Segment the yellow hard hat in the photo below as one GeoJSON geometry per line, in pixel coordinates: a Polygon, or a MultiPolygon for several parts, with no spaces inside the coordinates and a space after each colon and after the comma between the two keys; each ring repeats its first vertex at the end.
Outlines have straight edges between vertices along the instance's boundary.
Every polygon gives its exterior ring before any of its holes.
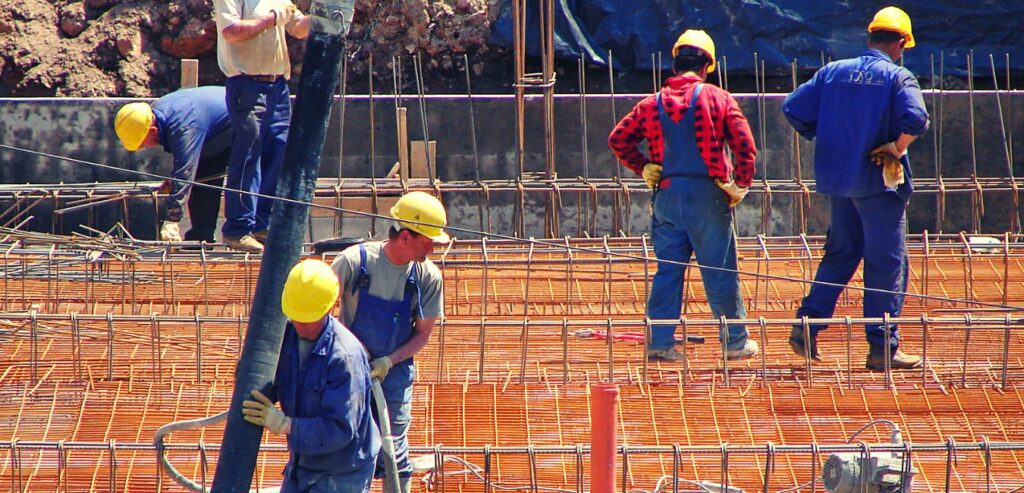
{"type": "Polygon", "coordinates": [[[154,120],[154,115],[149,104],[142,102],[134,102],[122,106],[115,116],[114,128],[116,133],[125,149],[129,151],[136,151],[144,141],[154,120]]]}
{"type": "Polygon", "coordinates": [[[317,322],[330,312],[338,298],[340,290],[339,281],[335,273],[328,264],[318,259],[307,259],[300,262],[290,271],[282,292],[281,301],[281,308],[286,317],[293,321],[303,323],[317,322]]]}
{"type": "Polygon", "coordinates": [[[692,47],[702,51],[710,58],[710,63],[707,72],[712,73],[716,69],[715,48],[714,43],[710,36],[703,30],[689,29],[682,33],[677,39],[672,48],[672,54],[673,58],[677,56],[679,48],[685,46],[692,47]]]}
{"type": "Polygon", "coordinates": [[[447,223],[445,208],[438,199],[427,193],[419,191],[414,191],[403,195],[390,210],[391,216],[398,221],[402,228],[406,228],[425,236],[439,243],[446,243],[450,241],[450,236],[442,229],[447,223]]]}
{"type": "Polygon", "coordinates": [[[877,12],[868,27],[868,32],[873,32],[879,30],[892,31],[903,35],[906,39],[905,49],[913,48],[916,45],[912,30],[911,20],[908,14],[898,7],[890,6],[882,9],[877,12]]]}

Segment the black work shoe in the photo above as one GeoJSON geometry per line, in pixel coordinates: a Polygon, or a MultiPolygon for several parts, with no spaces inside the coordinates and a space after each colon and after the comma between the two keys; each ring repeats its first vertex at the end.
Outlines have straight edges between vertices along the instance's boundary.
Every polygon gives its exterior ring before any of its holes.
{"type": "MultiPolygon", "coordinates": [[[[789,344],[793,351],[799,356],[805,358],[807,357],[807,351],[804,336],[804,331],[802,326],[793,326],[789,340],[789,344]]],[[[815,335],[810,335],[810,357],[815,361],[822,361],[820,354],[818,351],[815,335]]]]}
{"type": "MultiPolygon", "coordinates": [[[[920,356],[907,354],[901,350],[897,349],[891,352],[890,369],[895,370],[899,370],[920,368],[922,364],[922,359],[920,356]]],[[[884,347],[871,346],[869,352],[866,363],[866,368],[874,371],[885,372],[885,364],[884,347]]]]}

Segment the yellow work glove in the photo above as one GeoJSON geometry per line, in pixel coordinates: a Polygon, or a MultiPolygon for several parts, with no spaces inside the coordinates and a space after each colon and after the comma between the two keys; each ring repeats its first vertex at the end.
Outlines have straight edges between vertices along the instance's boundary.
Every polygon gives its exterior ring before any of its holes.
{"type": "Polygon", "coordinates": [[[244,400],[242,410],[245,421],[265,428],[271,432],[277,434],[286,434],[290,433],[291,423],[291,418],[286,416],[263,394],[258,389],[253,389],[250,394],[257,400],[244,400]]]}
{"type": "Polygon", "coordinates": [[[735,208],[745,197],[750,189],[738,186],[734,181],[724,182],[719,179],[715,179],[716,185],[724,191],[729,198],[729,208],[735,208]]]}
{"type": "Polygon", "coordinates": [[[869,159],[874,163],[882,167],[883,179],[886,187],[893,188],[905,182],[903,166],[901,159],[907,151],[899,151],[894,142],[890,142],[874,148],[869,155],[869,159]]]}
{"type": "Polygon", "coordinates": [[[371,370],[370,375],[371,379],[376,379],[383,381],[389,371],[393,366],[393,362],[389,356],[383,356],[370,361],[371,370]]]}
{"type": "Polygon", "coordinates": [[[657,187],[660,181],[663,168],[661,165],[654,163],[649,163],[642,169],[642,176],[649,188],[654,189],[657,187]]]}

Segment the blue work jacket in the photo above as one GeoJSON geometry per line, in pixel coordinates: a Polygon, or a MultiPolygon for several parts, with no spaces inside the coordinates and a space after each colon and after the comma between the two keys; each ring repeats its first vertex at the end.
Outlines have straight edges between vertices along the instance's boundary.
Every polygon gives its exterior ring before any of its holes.
{"type": "Polygon", "coordinates": [[[178,90],[160,98],[151,105],[155,118],[159,141],[164,150],[173,155],[173,170],[176,177],[179,170],[195,170],[201,158],[216,155],[230,149],[232,143],[233,129],[226,105],[224,86],[205,86],[196,88],[178,90]]]}
{"type": "MultiPolygon", "coordinates": [[[[888,55],[878,49],[869,49],[859,57],[832,62],[817,71],[813,78],[800,86],[784,100],[783,111],[787,119],[797,132],[807,139],[815,139],[814,169],[817,191],[824,194],[847,197],[862,197],[886,191],[880,167],[869,161],[870,151],[878,146],[896,140],[900,134],[921,135],[928,127],[928,114],[918,82],[910,71],[893,63],[888,55]]],[[[912,189],[909,161],[905,155],[903,161],[906,182],[896,190],[906,201],[912,189]]]]}
{"type": "Polygon", "coordinates": [[[378,429],[372,418],[369,365],[366,354],[358,340],[334,316],[329,316],[324,329],[301,368],[298,335],[292,325],[288,324],[282,346],[273,391],[285,415],[292,418],[291,431],[287,438],[290,458],[284,475],[295,474],[299,484],[311,483],[324,474],[338,475],[359,471],[374,465],[381,442],[378,429]]]}

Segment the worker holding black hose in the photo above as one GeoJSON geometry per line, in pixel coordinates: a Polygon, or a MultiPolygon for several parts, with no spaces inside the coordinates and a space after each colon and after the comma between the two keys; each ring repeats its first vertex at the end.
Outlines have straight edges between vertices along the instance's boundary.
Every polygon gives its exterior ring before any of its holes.
{"type": "MultiPolygon", "coordinates": [[[[609,145],[621,164],[644,178],[654,191],[651,234],[658,265],[648,301],[647,316],[653,320],[679,320],[685,269],[692,255],[696,254],[713,316],[734,319],[746,317],[738,276],[736,245],[731,210],[744,199],[755,173],[756,148],[748,123],[733,97],[726,91],[705,82],[707,75],[716,69],[715,48],[712,38],[702,30],[687,30],[679,36],[672,49],[674,74],[659,92],[642,100],[620,121],[609,137],[609,145]],[[637,147],[646,139],[649,156],[645,156],[637,147]],[[724,152],[726,143],[733,152],[733,161],[724,152]]],[[[748,359],[758,354],[758,344],[749,338],[745,325],[732,323],[720,334],[727,360],[748,359]]],[[[674,334],[677,324],[652,324],[647,357],[652,360],[682,361],[685,357],[674,349],[674,334]]]]}
{"type": "MultiPolygon", "coordinates": [[[[861,56],[829,63],[787,97],[782,109],[791,126],[803,137],[815,140],[814,166],[817,192],[828,196],[832,211],[824,255],[815,274],[815,282],[796,313],[797,318],[832,318],[840,294],[864,260],[864,298],[863,315],[868,318],[897,317],[901,312],[907,287],[909,265],[905,241],[906,209],[913,188],[906,147],[928,129],[929,117],[916,77],[896,62],[916,44],[909,15],[895,6],[879,9],[868,27],[868,48],[861,56]]],[[[870,348],[865,367],[877,371],[920,367],[922,358],[901,351],[898,327],[872,323],[864,327],[870,348]]],[[[820,360],[816,337],[827,325],[794,326],[788,343],[798,355],[820,360]]]]}
{"type": "Polygon", "coordinates": [[[290,321],[287,325],[273,387],[267,395],[252,389],[252,400],[243,401],[244,419],[273,433],[286,435],[290,457],[285,470],[281,492],[356,493],[369,491],[382,439],[372,417],[370,367],[364,348],[351,332],[330,314],[338,299],[340,290],[338,279],[327,263],[316,259],[307,259],[296,265],[289,274],[282,293],[281,309],[290,321]],[[273,404],[280,401],[280,410],[273,404]]]}
{"type": "MultiPolygon", "coordinates": [[[[441,272],[428,258],[436,245],[448,243],[450,239],[443,229],[447,222],[445,209],[438,199],[424,192],[415,191],[403,195],[389,211],[395,223],[389,230],[387,240],[367,242],[347,249],[337,256],[332,265],[345,289],[342,296],[342,319],[369,351],[373,378],[381,378],[383,392],[387,405],[399,480],[397,485],[385,483],[384,492],[393,492],[398,485],[402,493],[409,493],[412,469],[409,459],[407,434],[411,417],[412,387],[416,372],[413,357],[428,343],[436,320],[443,315],[443,289],[441,272]]],[[[377,477],[383,477],[383,463],[377,477]]]]}

